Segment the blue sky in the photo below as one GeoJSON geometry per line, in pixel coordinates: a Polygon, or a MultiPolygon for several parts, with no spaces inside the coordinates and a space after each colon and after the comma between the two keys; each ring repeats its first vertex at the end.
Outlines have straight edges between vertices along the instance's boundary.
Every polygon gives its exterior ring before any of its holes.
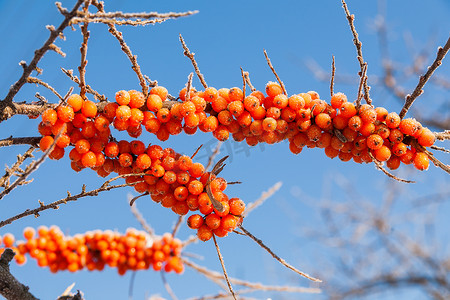
{"type": "MultiPolygon", "coordinates": [[[[330,69],[332,54],[336,59],[337,74],[349,74],[355,76],[359,68],[350,30],[339,0],[303,1],[125,1],[114,0],[105,2],[106,10],[161,12],[199,10],[196,15],[151,26],[132,28],[120,27],[128,44],[137,56],[143,72],[176,95],[184,85],[193,67],[184,55],[177,35],[183,35],[209,85],[219,88],[241,86],[240,67],[249,72],[254,87],[263,89],[267,81],[276,80],[264,60],[263,49],[267,51],[289,94],[314,90],[329,102],[329,83],[316,80],[304,64],[313,58],[325,71],[330,69]]],[[[297,156],[290,154],[287,143],[251,148],[228,141],[221,153],[231,157],[222,175],[230,181],[240,180],[243,184],[229,188],[229,194],[251,202],[276,182],[283,181],[281,190],[245,220],[246,228],[265,241],[282,257],[304,271],[319,276],[322,270],[317,266],[332,256],[333,249],[316,247],[298,233],[300,228],[320,226],[314,206],[298,198],[322,199],[325,184],[340,174],[353,183],[358,191],[375,203],[379,202],[388,179],[372,165],[359,165],[328,159],[319,149],[305,149],[297,156]]],[[[51,1],[0,1],[0,33],[5,44],[0,49],[0,99],[5,96],[9,88],[21,75],[20,60],[30,61],[34,50],[40,47],[49,35],[44,25],[51,24],[58,25],[62,18],[51,1]]],[[[414,1],[389,1],[386,6],[390,56],[401,66],[408,65],[430,40],[431,55],[448,37],[450,6],[446,0],[414,1]],[[412,36],[413,44],[404,41],[408,35],[412,36]]],[[[57,225],[69,235],[96,229],[116,229],[123,232],[129,227],[140,227],[128,208],[127,196],[136,194],[131,188],[104,193],[94,198],[86,198],[62,207],[57,211],[46,211],[38,218],[28,217],[0,229],[0,235],[9,231],[19,236],[25,226],[57,225]]],[[[14,192],[0,202],[0,218],[4,219],[38,204],[38,199],[47,203],[65,197],[67,190],[76,193],[84,182],[90,188],[97,188],[103,181],[92,172],[73,173],[67,157],[60,161],[47,161],[33,176],[33,183],[14,192]]],[[[35,295],[44,299],[55,298],[72,282],[90,299],[127,297],[130,274],[120,278],[115,271],[52,274],[46,269],[39,269],[33,260],[22,267],[12,266],[13,273],[30,287],[35,295]]],[[[138,80],[116,40],[108,33],[105,25],[92,24],[88,49],[87,83],[111,99],[117,90],[139,89],[138,80]]],[[[297,278],[281,267],[266,253],[248,239],[238,236],[231,236],[219,241],[229,273],[242,279],[270,284],[292,284],[309,287],[310,282],[297,278]]],[[[68,28],[64,31],[67,40],[56,42],[67,55],[65,59],[54,53],[48,53],[38,66],[45,71],[40,77],[63,94],[74,84],[60,71],[60,67],[76,70],[79,63],[80,29],[75,26],[76,32],[68,28]]],[[[369,74],[380,75],[381,69],[379,46],[374,25],[378,12],[378,1],[348,1],[349,10],[356,15],[356,26],[363,44],[364,59],[369,63],[369,74]]],[[[418,195],[425,195],[449,183],[447,174],[433,166],[426,172],[417,172],[404,166],[398,173],[418,182],[406,188],[418,195]]],[[[214,293],[218,288],[188,269],[183,276],[167,275],[168,279],[180,299],[214,293]]],[[[172,213],[146,199],[139,199],[136,205],[159,234],[169,231],[177,218],[172,213]]],[[[150,271],[137,273],[134,291],[135,299],[143,299],[145,295],[158,294],[167,297],[158,273],[150,271]]],[[[1,139],[10,136],[36,136],[38,122],[18,116],[0,124],[1,139]]],[[[162,144],[183,153],[192,153],[201,144],[214,146],[212,135],[201,133],[192,136],[175,136],[162,144]]],[[[416,105],[428,114],[448,100],[448,95],[441,89],[428,86],[416,105]]],[[[199,263],[220,272],[220,265],[212,243],[201,243],[190,246],[185,250],[204,257],[199,263]]],[[[373,86],[371,92],[375,105],[384,106],[391,111],[399,111],[402,105],[382,87],[373,86]]],[[[14,101],[34,101],[37,92],[56,102],[46,90],[27,84],[16,97],[14,101]]],[[[27,147],[0,148],[1,164],[12,164],[17,154],[25,151],[27,147]]],[[[357,85],[336,84],[335,91],[342,91],[353,99],[357,92],[357,85]]],[[[445,62],[435,74],[450,75],[450,63],[445,62]]],[[[179,235],[183,239],[194,233],[184,226],[179,235]]],[[[199,152],[199,161],[205,163],[208,146],[199,152]]],[[[342,191],[335,187],[332,197],[343,201],[342,191]]],[[[412,92],[417,80],[404,81],[406,88],[412,92]]],[[[143,134],[149,142],[157,142],[153,136],[143,134]]],[[[74,1],[63,1],[63,6],[70,7],[74,1]]],[[[193,85],[200,89],[200,84],[196,78],[193,85]]],[[[448,221],[443,220],[441,225],[449,227],[448,221]]]]}

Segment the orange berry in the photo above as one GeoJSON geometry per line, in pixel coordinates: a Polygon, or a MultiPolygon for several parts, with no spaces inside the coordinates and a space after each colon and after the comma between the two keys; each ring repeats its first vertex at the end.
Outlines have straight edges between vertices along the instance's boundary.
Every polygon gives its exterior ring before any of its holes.
{"type": "Polygon", "coordinates": [[[402,142],[398,143],[395,143],[392,147],[392,151],[396,156],[400,156],[404,155],[407,151],[407,145],[402,142]]]}
{"type": "Polygon", "coordinates": [[[341,150],[344,146],[344,144],[338,137],[334,136],[331,137],[330,145],[333,149],[337,150],[341,150]]]}
{"type": "MultiPolygon", "coordinates": [[[[132,108],[136,108],[138,109],[142,107],[146,104],[146,100],[145,97],[142,92],[134,90],[129,90],[131,91],[128,91],[130,98],[129,104],[128,105],[132,108]]],[[[164,97],[163,101],[165,99],[164,97]]]]}
{"type": "Polygon", "coordinates": [[[266,109],[264,107],[260,106],[258,106],[255,110],[251,112],[251,114],[254,120],[260,120],[264,118],[266,114],[266,109]]]}
{"type": "Polygon", "coordinates": [[[340,114],[342,117],[349,118],[357,114],[356,108],[354,104],[350,102],[346,102],[344,103],[343,103],[340,109],[340,114]]]}
{"type": "Polygon", "coordinates": [[[205,171],[205,170],[204,166],[200,163],[193,163],[190,168],[189,171],[190,175],[193,177],[197,178],[201,176],[202,176],[205,171]]]}
{"type": "Polygon", "coordinates": [[[387,146],[383,145],[381,147],[375,150],[373,150],[374,158],[381,162],[382,161],[387,161],[391,156],[391,152],[389,148],[387,146]]]}
{"type": "Polygon", "coordinates": [[[280,95],[276,95],[273,99],[273,106],[274,106],[280,109],[287,107],[287,106],[289,103],[288,97],[287,96],[283,94],[278,94],[280,95]]]}
{"type": "Polygon", "coordinates": [[[347,102],[347,98],[345,94],[339,92],[339,93],[334,94],[331,98],[330,102],[333,108],[337,109],[341,108],[342,105],[346,102],[347,102]]]}
{"type": "Polygon", "coordinates": [[[204,92],[203,97],[207,102],[211,102],[215,100],[218,96],[218,91],[213,87],[207,87],[204,92]]]}
{"type": "Polygon", "coordinates": [[[212,234],[213,234],[211,229],[205,224],[202,225],[202,226],[198,228],[197,233],[197,237],[202,241],[208,241],[210,238],[211,240],[212,234]]]}
{"type": "Polygon", "coordinates": [[[216,130],[219,125],[219,123],[216,117],[214,116],[210,116],[208,117],[207,117],[202,125],[204,131],[208,132],[212,132],[216,130]]]}
{"type": "Polygon", "coordinates": [[[97,113],[97,107],[95,103],[89,100],[85,100],[81,109],[82,114],[87,117],[95,117],[97,113]]]}
{"type": "Polygon", "coordinates": [[[150,94],[147,99],[147,100],[146,104],[148,109],[151,111],[156,112],[160,109],[162,108],[163,102],[159,95],[154,94],[150,94]]]}
{"type": "Polygon", "coordinates": [[[260,106],[260,101],[257,97],[250,95],[245,98],[243,102],[245,109],[249,112],[251,112],[255,110],[256,108],[260,106]]]}
{"type": "Polygon", "coordinates": [[[126,121],[131,117],[131,108],[127,105],[120,105],[116,110],[116,116],[117,120],[126,121]]]}
{"type": "Polygon", "coordinates": [[[427,170],[429,166],[429,158],[427,154],[423,152],[417,152],[414,157],[413,162],[416,169],[423,171],[423,170],[427,170]]]}
{"type": "Polygon", "coordinates": [[[361,112],[361,109],[359,114],[363,123],[372,123],[376,121],[377,119],[377,115],[376,110],[370,107],[361,112]]]}
{"type": "Polygon", "coordinates": [[[367,147],[373,150],[375,150],[381,148],[383,145],[383,138],[377,134],[373,134],[369,136],[366,141],[367,145],[367,147]]]}
{"type": "Polygon", "coordinates": [[[315,122],[317,126],[323,129],[328,128],[331,124],[331,118],[328,114],[324,113],[319,113],[315,118],[315,122]]]}
{"type": "Polygon", "coordinates": [[[74,112],[78,112],[82,107],[84,102],[83,98],[79,95],[77,94],[73,94],[69,96],[67,100],[67,104],[72,108],[74,112]]]}
{"type": "Polygon", "coordinates": [[[50,147],[53,143],[54,142],[54,138],[53,137],[48,135],[49,136],[46,136],[42,137],[39,143],[39,148],[40,146],[41,151],[45,151],[50,148],[50,147]]]}
{"type": "Polygon", "coordinates": [[[265,87],[266,93],[269,97],[274,97],[278,95],[283,93],[283,91],[281,87],[278,83],[274,82],[268,82],[265,87]]]}
{"type": "Polygon", "coordinates": [[[84,167],[91,167],[89,168],[95,167],[97,162],[97,158],[95,153],[91,151],[87,151],[89,152],[84,153],[81,159],[81,162],[84,167]]]}
{"type": "Polygon", "coordinates": [[[228,231],[229,232],[233,231],[237,226],[237,221],[235,216],[229,214],[223,217],[220,224],[223,229],[228,231]]]}
{"type": "Polygon", "coordinates": [[[407,135],[414,136],[415,134],[420,128],[421,127],[419,123],[414,119],[410,118],[402,119],[399,125],[399,129],[402,133],[407,135]]]}
{"type": "Polygon", "coordinates": [[[275,131],[276,127],[277,127],[277,123],[275,119],[271,117],[266,117],[262,122],[262,126],[263,130],[270,132],[275,131]]]}
{"type": "Polygon", "coordinates": [[[349,118],[345,117],[341,115],[337,115],[337,116],[333,118],[333,126],[337,129],[341,130],[348,126],[348,124],[349,118]]]}
{"type": "Polygon", "coordinates": [[[293,95],[288,98],[288,103],[289,107],[296,111],[300,109],[304,108],[305,104],[305,100],[299,95],[293,95]]]}
{"type": "Polygon", "coordinates": [[[229,103],[227,107],[228,109],[234,117],[239,117],[244,111],[244,105],[242,101],[240,101],[236,100],[229,103]]]}
{"type": "Polygon", "coordinates": [[[15,241],[15,237],[11,233],[7,233],[3,235],[3,243],[5,248],[9,248],[13,247],[15,241]]]}
{"type": "Polygon", "coordinates": [[[168,92],[166,88],[162,86],[155,86],[150,90],[150,94],[153,95],[158,95],[163,101],[166,100],[167,96],[168,96],[168,92]]]}
{"type": "Polygon", "coordinates": [[[205,224],[211,229],[217,229],[220,225],[221,221],[221,217],[214,213],[211,213],[205,217],[205,224]]]}
{"type": "Polygon", "coordinates": [[[367,137],[375,132],[375,125],[372,123],[363,123],[359,131],[362,135],[367,137]]]}
{"type": "Polygon", "coordinates": [[[394,170],[397,169],[400,165],[401,161],[399,157],[394,155],[393,157],[392,155],[386,163],[386,165],[390,170],[394,170]]]}
{"type": "Polygon", "coordinates": [[[309,127],[305,132],[310,141],[314,141],[315,142],[319,140],[321,135],[322,131],[320,127],[314,124],[310,126],[309,127]]]}
{"type": "Polygon", "coordinates": [[[57,112],[53,109],[48,109],[42,113],[42,122],[46,125],[52,126],[57,122],[58,118],[57,112]]]}
{"type": "Polygon", "coordinates": [[[388,115],[388,111],[383,107],[377,107],[375,109],[377,116],[377,120],[381,122],[385,122],[388,115]]]}
{"type": "Polygon", "coordinates": [[[116,92],[115,97],[116,102],[120,105],[128,105],[130,102],[130,95],[127,91],[123,90],[116,92]]]}
{"type": "Polygon", "coordinates": [[[237,198],[231,198],[229,202],[230,209],[229,213],[237,216],[240,215],[242,215],[245,210],[245,204],[241,199],[237,198]]]}
{"type": "Polygon", "coordinates": [[[70,122],[73,120],[74,116],[74,111],[72,107],[68,106],[59,106],[57,109],[57,114],[59,119],[64,122],[70,122]]]}
{"type": "Polygon", "coordinates": [[[243,92],[240,88],[236,87],[232,87],[234,88],[229,89],[228,93],[228,97],[230,102],[236,101],[240,101],[241,102],[244,100],[244,96],[243,92]]]}
{"type": "Polygon", "coordinates": [[[423,128],[420,132],[417,139],[418,139],[419,144],[423,146],[423,147],[427,147],[431,146],[435,143],[436,137],[434,133],[430,130],[427,128],[423,128]]]}
{"type": "Polygon", "coordinates": [[[414,160],[415,154],[411,149],[407,149],[405,153],[401,156],[400,157],[401,162],[407,165],[412,164],[414,160]]]}
{"type": "Polygon", "coordinates": [[[386,125],[390,128],[397,128],[400,124],[401,120],[398,114],[394,112],[390,112],[386,117],[386,121],[385,119],[386,125]]]}
{"type": "Polygon", "coordinates": [[[351,117],[348,119],[348,128],[349,128],[354,131],[360,131],[358,130],[362,127],[362,123],[363,124],[361,119],[360,116],[356,115],[351,117]]]}

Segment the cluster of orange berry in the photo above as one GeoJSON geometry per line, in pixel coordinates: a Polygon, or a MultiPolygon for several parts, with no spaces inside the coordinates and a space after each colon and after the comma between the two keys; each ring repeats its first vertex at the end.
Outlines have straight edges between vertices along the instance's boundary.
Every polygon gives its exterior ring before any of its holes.
{"type": "Polygon", "coordinates": [[[3,245],[0,249],[1,254],[5,248],[11,248],[16,252],[15,259],[19,265],[26,263],[26,254],[35,259],[39,267],[49,267],[50,271],[54,273],[65,270],[72,272],[84,269],[91,271],[96,270],[103,270],[105,266],[115,267],[120,275],[125,274],[127,270],[139,270],[152,268],[156,271],[163,270],[167,272],[175,271],[177,273],[183,273],[184,266],[180,256],[182,249],[182,242],[168,233],[157,239],[152,239],[145,232],[134,229],[128,229],[126,233],[122,234],[108,230],[102,231],[98,230],[75,235],[73,237],[64,235],[57,226],[46,227],[42,226],[36,230],[30,227],[25,228],[23,233],[25,241],[15,241],[15,237],[9,233],[0,238],[0,247],[3,240],[3,245]]]}
{"type": "MultiPolygon", "coordinates": [[[[87,167],[96,171],[98,175],[104,177],[114,172],[120,175],[128,175],[125,179],[127,183],[133,183],[136,191],[140,193],[148,192],[154,201],[161,203],[162,207],[170,208],[179,215],[185,215],[190,211],[198,210],[206,217],[211,214],[210,218],[219,218],[221,226],[209,226],[210,234],[214,229],[217,236],[225,236],[239,225],[242,220],[240,216],[245,208],[244,202],[237,198],[230,199],[224,192],[228,182],[222,178],[215,178],[213,174],[206,172],[204,166],[200,163],[194,163],[190,156],[178,154],[171,148],[163,148],[158,145],[145,145],[141,140],[134,140],[130,142],[123,140],[117,141],[112,138],[110,130],[110,123],[117,129],[126,129],[131,136],[137,137],[142,130],[140,126],[142,120],[150,121],[157,119],[152,112],[139,110],[146,101],[141,92],[134,91],[121,91],[116,94],[116,103],[106,103],[101,113],[94,103],[88,100],[83,100],[79,95],[74,94],[69,97],[66,105],[62,105],[54,109],[47,109],[42,115],[42,120],[39,125],[39,131],[43,136],[40,142],[40,148],[44,151],[50,147],[57,137],[56,144],[49,157],[53,159],[59,159],[64,156],[65,150],[69,145],[73,146],[69,154],[72,168],[77,171],[87,167]],[[215,210],[206,192],[206,184],[210,187],[213,197],[220,203],[223,208],[222,212],[215,210]],[[152,115],[152,118],[143,119],[136,116],[146,116],[152,115]]],[[[161,99],[156,93],[167,92],[163,87],[156,87],[151,90],[148,100],[157,97],[161,99]]],[[[203,240],[208,240],[207,236],[203,234],[204,228],[200,226],[190,226],[198,230],[198,235],[203,240]]],[[[156,115],[160,117],[161,108],[156,115]]]]}

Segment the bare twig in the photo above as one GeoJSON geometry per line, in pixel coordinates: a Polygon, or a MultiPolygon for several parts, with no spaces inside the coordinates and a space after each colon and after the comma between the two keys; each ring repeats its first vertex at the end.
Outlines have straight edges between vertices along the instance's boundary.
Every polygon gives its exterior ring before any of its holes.
{"type": "Polygon", "coordinates": [[[450,138],[450,130],[446,130],[442,132],[436,132],[434,133],[436,137],[437,140],[449,140],[450,138]]]}
{"type": "Polygon", "coordinates": [[[213,152],[208,159],[208,162],[205,168],[205,170],[207,170],[213,165],[215,157],[220,153],[220,150],[221,146],[223,143],[222,141],[218,141],[215,148],[213,152]]]}
{"type": "MultiPolygon", "coordinates": [[[[28,65],[24,66],[23,72],[20,78],[10,89],[5,99],[0,102],[0,112],[3,112],[4,107],[9,104],[11,104],[14,97],[21,88],[27,81],[27,79],[30,75],[36,68],[39,61],[50,48],[50,45],[52,45],[56,39],[63,31],[69,24],[70,20],[75,16],[78,9],[84,1],[82,0],[78,0],[70,12],[66,14],[64,19],[61,23],[56,30],[50,30],[50,35],[49,37],[42,47],[34,52],[34,56],[32,60],[28,65]]],[[[4,120],[0,115],[0,121],[4,120]]]]}
{"type": "Polygon", "coordinates": [[[240,67],[242,80],[243,80],[243,95],[245,99],[246,91],[246,81],[243,69],[241,68],[243,67],[240,67]]]}
{"type": "MultiPolygon", "coordinates": [[[[132,68],[137,75],[144,95],[146,98],[148,95],[148,87],[145,81],[145,79],[142,73],[139,65],[137,62],[137,56],[132,54],[132,51],[126,43],[121,32],[117,30],[114,24],[108,24],[109,31],[118,41],[120,45],[122,50],[127,56],[132,64],[132,68]]],[[[97,8],[100,13],[104,13],[104,7],[103,2],[99,2],[96,0],[92,2],[97,8]]]]}
{"type": "Polygon", "coordinates": [[[281,188],[282,184],[281,180],[280,182],[275,183],[269,190],[263,192],[259,198],[254,202],[248,204],[244,213],[243,214],[244,217],[248,216],[248,214],[256,208],[261,205],[281,188]]]}
{"type": "MultiPolygon", "coordinates": [[[[87,49],[88,45],[87,45],[90,34],[88,30],[88,23],[86,22],[85,21],[81,27],[81,31],[83,36],[83,41],[80,48],[81,58],[80,66],[78,68],[80,76],[80,96],[84,99],[85,99],[86,89],[86,85],[85,78],[87,61],[86,59],[87,53],[87,49]]],[[[87,13],[90,5],[91,0],[87,0],[84,5],[83,12],[87,13]]]]}
{"type": "Polygon", "coordinates": [[[367,80],[366,71],[367,73],[367,65],[366,62],[363,66],[362,73],[363,74],[360,78],[360,83],[359,83],[357,96],[356,103],[356,108],[358,111],[361,105],[362,91],[364,84],[367,80]]]}
{"type": "Polygon", "coordinates": [[[274,68],[271,62],[270,58],[269,58],[267,53],[265,49],[264,52],[264,54],[267,62],[269,66],[269,67],[275,76],[280,85],[282,89],[284,94],[287,95],[286,89],[283,82],[281,80],[274,68]]]}
{"type": "Polygon", "coordinates": [[[332,68],[330,84],[330,91],[331,97],[333,96],[334,92],[334,87],[335,71],[336,71],[335,64],[335,58],[333,54],[332,57],[332,68]]]}
{"type": "Polygon", "coordinates": [[[173,230],[172,231],[172,236],[175,237],[180,227],[184,220],[184,216],[179,216],[175,225],[174,226],[173,230]]]}
{"type": "Polygon", "coordinates": [[[133,198],[129,200],[129,204],[131,208],[132,207],[136,200],[144,196],[149,195],[149,192],[146,192],[144,193],[134,197],[133,198]]]}
{"type": "Polygon", "coordinates": [[[434,61],[431,66],[428,67],[427,71],[424,75],[420,76],[419,82],[412,94],[406,96],[405,103],[399,114],[400,118],[402,118],[405,116],[409,109],[416,99],[418,97],[423,93],[423,88],[432,75],[435,70],[442,64],[442,61],[450,48],[450,36],[443,48],[439,46],[437,53],[436,59],[434,61]]]}
{"type": "Polygon", "coordinates": [[[235,300],[236,298],[236,296],[234,292],[231,284],[229,280],[227,272],[225,266],[224,261],[217,242],[215,235],[214,234],[212,235],[215,247],[216,248],[219,259],[220,262],[222,267],[224,276],[226,280],[229,290],[235,300]]]}
{"type": "Polygon", "coordinates": [[[415,183],[415,181],[407,180],[400,178],[394,175],[389,172],[383,167],[382,163],[375,159],[370,151],[369,150],[369,154],[377,168],[380,170],[389,177],[400,182],[409,183],[415,183]]]}
{"type": "Polygon", "coordinates": [[[164,286],[167,292],[168,293],[172,300],[176,300],[178,299],[167,281],[165,276],[165,272],[160,272],[161,274],[161,278],[164,286]]]}
{"type": "MultiPolygon", "coordinates": [[[[249,73],[250,72],[244,71],[243,72],[243,76],[245,81],[250,88],[252,92],[256,91],[256,89],[252,84],[250,80],[249,73]]],[[[242,68],[241,69],[242,71],[242,68]]]]}
{"type": "Polygon", "coordinates": [[[34,161],[28,165],[25,171],[21,173],[15,181],[1,192],[0,193],[0,200],[6,195],[10,193],[13,189],[22,184],[29,175],[38,169],[40,165],[44,162],[47,157],[53,150],[56,144],[56,143],[62,132],[62,129],[55,137],[53,142],[51,145],[43,154],[38,160],[34,161]]]}
{"type": "Polygon", "coordinates": [[[241,225],[241,226],[238,227],[248,236],[264,249],[274,258],[286,267],[292,270],[298,274],[310,280],[317,282],[322,282],[322,280],[313,277],[297,269],[291,265],[289,264],[283,259],[279,257],[268,247],[259,239],[254,236],[241,225]]]}
{"type": "Polygon", "coordinates": [[[446,172],[450,174],[450,165],[447,165],[443,163],[434,156],[430,151],[426,150],[423,151],[428,155],[428,156],[431,161],[432,161],[435,166],[440,168],[446,172]]]}
{"type": "Polygon", "coordinates": [[[6,138],[0,140],[0,147],[2,147],[14,145],[30,145],[34,147],[38,147],[41,137],[18,137],[16,138],[11,136],[11,137],[6,138]]]}
{"type": "Polygon", "coordinates": [[[367,103],[367,104],[372,105],[372,101],[370,98],[369,92],[370,88],[367,83],[367,79],[367,75],[364,75],[364,65],[368,64],[364,61],[362,51],[362,44],[360,40],[359,39],[358,34],[355,28],[354,23],[355,16],[351,14],[350,13],[347,6],[345,0],[341,0],[343,5],[350,28],[353,35],[353,41],[357,51],[357,59],[360,65],[360,70],[361,68],[359,75],[361,79],[363,82],[364,93],[364,97],[367,103]],[[364,76],[366,79],[363,79],[364,76]]]}
{"type": "Polygon", "coordinates": [[[130,207],[131,211],[139,223],[142,227],[149,235],[152,239],[155,236],[154,229],[148,224],[143,216],[138,209],[136,204],[132,205],[130,205],[130,207]]]}
{"type": "Polygon", "coordinates": [[[20,169],[20,167],[24,161],[28,158],[34,157],[32,153],[37,148],[33,147],[31,147],[22,155],[17,155],[17,160],[11,168],[6,167],[5,169],[5,173],[0,179],[0,187],[5,187],[5,188],[9,186],[9,182],[11,177],[18,174],[23,173],[23,170],[20,169]]]}
{"type": "Polygon", "coordinates": [[[41,85],[46,88],[53,92],[61,101],[63,98],[54,88],[47,83],[42,81],[43,80],[37,79],[39,78],[29,76],[27,79],[27,82],[30,83],[34,83],[40,85],[41,85]]]}
{"type": "MultiPolygon", "coordinates": [[[[89,85],[85,85],[86,91],[87,92],[93,95],[100,101],[105,101],[108,99],[103,95],[101,95],[89,85]]],[[[80,79],[78,79],[78,77],[74,75],[73,74],[73,70],[67,70],[63,68],[60,69],[74,82],[80,85],[81,83],[80,79]]]]}
{"type": "Polygon", "coordinates": [[[196,73],[201,83],[205,89],[209,86],[207,85],[203,75],[200,71],[197,63],[194,57],[195,53],[190,52],[190,51],[185,42],[181,34],[180,33],[179,38],[181,43],[184,50],[183,54],[190,59],[196,73]]]}
{"type": "MultiPolygon", "coordinates": [[[[251,282],[229,277],[230,282],[236,285],[243,286],[252,289],[256,291],[273,291],[286,292],[309,293],[319,293],[322,291],[317,288],[308,288],[293,286],[271,286],[258,283],[251,282]]],[[[224,275],[220,273],[206,268],[198,265],[186,259],[183,259],[183,263],[197,271],[201,274],[208,278],[213,279],[225,280],[224,275]]]]}
{"type": "Polygon", "coordinates": [[[131,176],[136,176],[136,174],[128,174],[124,175],[120,175],[110,179],[105,182],[98,188],[90,191],[86,191],[84,185],[81,192],[75,195],[70,194],[65,198],[55,201],[49,204],[45,205],[41,202],[39,207],[32,209],[28,209],[21,213],[0,222],[0,227],[2,227],[24,217],[32,215],[38,217],[40,212],[50,209],[58,209],[60,204],[66,204],[71,201],[75,201],[81,198],[89,196],[97,196],[101,192],[128,186],[132,186],[140,182],[127,183],[115,185],[109,185],[111,182],[120,178],[131,176]]]}

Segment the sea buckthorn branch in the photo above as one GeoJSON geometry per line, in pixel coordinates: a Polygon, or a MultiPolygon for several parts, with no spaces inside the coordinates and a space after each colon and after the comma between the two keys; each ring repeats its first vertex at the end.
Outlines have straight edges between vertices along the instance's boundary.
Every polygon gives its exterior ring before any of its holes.
{"type": "Polygon", "coordinates": [[[442,132],[436,132],[434,133],[436,137],[437,140],[442,140],[440,141],[446,140],[450,140],[450,130],[446,130],[442,132]]]}
{"type": "Polygon", "coordinates": [[[10,168],[6,166],[5,169],[5,173],[0,179],[0,187],[4,187],[5,188],[9,187],[10,183],[10,180],[12,176],[16,176],[24,172],[20,167],[24,162],[27,158],[33,158],[33,151],[37,148],[32,146],[23,154],[18,154],[17,157],[17,161],[13,164],[11,168],[10,168]]]}
{"type": "MultiPolygon", "coordinates": [[[[40,212],[50,209],[58,209],[60,204],[66,204],[71,201],[77,201],[78,199],[90,196],[98,196],[98,194],[102,192],[124,187],[131,186],[138,184],[139,182],[126,183],[114,185],[110,185],[111,182],[120,178],[134,176],[134,174],[123,174],[110,179],[106,181],[98,188],[93,190],[87,191],[84,184],[80,193],[72,195],[68,192],[68,196],[64,198],[45,205],[41,201],[39,207],[32,209],[26,209],[25,211],[7,219],[0,221],[0,228],[17,220],[31,215],[38,217],[40,212]]],[[[2,197],[3,192],[0,195],[2,197]]]]}
{"type": "Polygon", "coordinates": [[[19,265],[26,263],[28,255],[37,260],[38,267],[48,267],[52,273],[67,270],[73,273],[83,269],[91,271],[97,270],[102,271],[106,265],[117,269],[119,275],[123,275],[128,271],[146,270],[152,267],[153,271],[175,272],[179,274],[183,273],[184,267],[181,257],[182,250],[182,242],[178,239],[174,238],[170,233],[166,233],[162,236],[150,237],[145,232],[130,228],[123,234],[109,230],[102,231],[97,230],[71,236],[64,235],[59,227],[54,225],[49,228],[45,226],[41,226],[36,230],[30,227],[24,229],[23,234],[25,241],[16,241],[14,235],[8,233],[3,236],[3,246],[0,252],[7,248],[11,248],[17,251],[15,259],[19,265]]]}
{"type": "Polygon", "coordinates": [[[0,111],[2,114],[0,117],[0,122],[9,118],[8,114],[5,110],[5,107],[8,106],[14,111],[14,109],[11,105],[14,97],[25,83],[26,83],[28,78],[31,74],[36,68],[39,61],[50,48],[51,46],[69,24],[70,20],[75,16],[77,11],[83,2],[83,0],[78,0],[73,7],[71,11],[66,14],[64,19],[58,27],[58,28],[54,30],[50,30],[50,35],[46,42],[45,42],[43,46],[34,52],[34,57],[28,65],[23,65],[23,72],[19,80],[15,82],[4,99],[0,101],[0,111]]]}
{"type": "Polygon", "coordinates": [[[29,287],[24,285],[17,280],[10,272],[9,264],[13,259],[15,255],[14,251],[10,249],[5,249],[0,258],[0,294],[4,297],[9,300],[37,300],[37,298],[33,296],[29,290],[29,287]]]}
{"type": "Polygon", "coordinates": [[[223,258],[222,254],[221,254],[219,246],[216,240],[216,238],[214,234],[212,235],[213,239],[216,250],[218,255],[219,261],[220,261],[224,276],[229,290],[234,299],[237,300],[236,295],[233,289],[229,279],[228,276],[223,258]]]}
{"type": "Polygon", "coordinates": [[[281,80],[273,66],[269,57],[265,49],[263,50],[266,61],[269,67],[275,76],[282,89],[284,95],[287,95],[286,89],[284,84],[281,80]]]}
{"type": "MultiPolygon", "coordinates": [[[[132,54],[132,51],[126,43],[121,32],[117,30],[114,24],[107,24],[109,28],[109,32],[117,39],[120,45],[122,50],[126,55],[129,59],[132,65],[132,68],[137,75],[143,92],[144,96],[148,96],[148,87],[146,83],[142,73],[139,65],[137,62],[137,56],[132,54]]],[[[104,3],[101,1],[93,0],[92,2],[97,8],[100,13],[104,13],[104,3]]]]}
{"type": "Polygon", "coordinates": [[[359,38],[358,34],[354,25],[355,16],[352,14],[350,12],[345,1],[346,0],[342,0],[342,4],[345,11],[346,15],[351,31],[353,35],[353,41],[357,51],[357,59],[360,65],[361,71],[360,69],[359,75],[363,83],[364,93],[364,97],[368,105],[372,105],[372,101],[370,97],[369,92],[370,88],[367,83],[367,75],[364,71],[364,64],[367,70],[367,62],[364,61],[363,57],[362,48],[362,44],[359,38]]]}
{"type": "Polygon", "coordinates": [[[423,88],[434,72],[442,63],[442,61],[450,48],[450,36],[446,43],[443,47],[438,47],[437,55],[433,63],[428,67],[427,71],[424,75],[420,76],[418,85],[417,85],[412,94],[409,94],[406,96],[405,103],[399,114],[400,118],[402,118],[405,116],[409,109],[416,99],[418,97],[423,93],[423,88]]]}
{"type": "Polygon", "coordinates": [[[249,237],[259,245],[270,254],[274,258],[283,265],[298,274],[312,281],[318,282],[322,282],[323,281],[319,279],[311,276],[297,269],[291,265],[289,264],[283,259],[278,256],[267,246],[259,239],[257,238],[253,235],[241,225],[238,227],[249,237]]]}
{"type": "MultiPolygon", "coordinates": [[[[265,285],[261,283],[256,283],[243,280],[231,277],[229,277],[230,282],[235,285],[241,286],[249,288],[244,290],[236,290],[236,294],[247,293],[254,291],[276,291],[281,292],[304,293],[321,293],[321,289],[317,288],[309,288],[293,286],[275,286],[265,285]]],[[[211,280],[226,280],[223,274],[216,271],[210,270],[202,266],[198,265],[191,261],[183,257],[183,261],[186,266],[191,268],[198,272],[207,278],[211,280]]],[[[221,295],[211,296],[212,297],[205,296],[197,298],[193,298],[192,300],[197,299],[212,299],[223,298],[221,295]]],[[[229,297],[229,294],[225,295],[229,297]]]]}
{"type": "Polygon", "coordinates": [[[205,89],[209,86],[207,85],[203,75],[200,71],[197,63],[194,57],[195,53],[190,52],[190,51],[185,42],[181,34],[180,33],[179,38],[181,43],[184,50],[183,54],[190,59],[196,73],[201,83],[205,89]]]}
{"type": "Polygon", "coordinates": [[[174,236],[175,237],[178,232],[178,231],[180,228],[184,220],[184,216],[179,216],[177,219],[177,220],[172,230],[172,236],[174,236]]]}

